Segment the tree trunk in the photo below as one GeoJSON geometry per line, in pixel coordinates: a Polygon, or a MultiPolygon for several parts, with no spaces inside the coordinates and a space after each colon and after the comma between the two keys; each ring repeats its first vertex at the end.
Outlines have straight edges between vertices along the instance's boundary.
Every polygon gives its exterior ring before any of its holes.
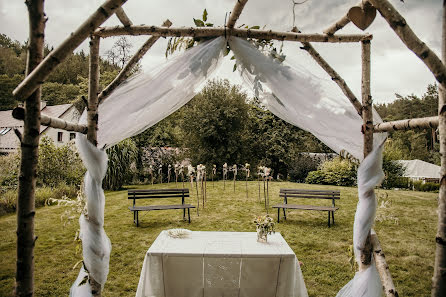
{"type": "MultiPolygon", "coordinates": [[[[436,249],[434,271],[432,286],[432,297],[446,296],[446,89],[440,84],[439,91],[439,126],[440,144],[441,166],[441,176],[438,206],[438,219],[436,239],[436,249]]],[[[446,61],[446,1],[443,1],[442,51],[442,56],[443,62],[446,61]]]]}
{"type": "MultiPolygon", "coordinates": [[[[24,129],[21,141],[21,161],[18,190],[17,211],[17,252],[16,273],[15,296],[34,296],[34,246],[37,238],[34,234],[35,198],[35,193],[38,157],[38,151],[40,128],[40,86],[25,100],[25,106],[24,129]]],[[[45,19],[43,0],[29,0],[25,2],[28,8],[29,20],[29,40],[26,72],[27,76],[43,59],[45,19]]]]}

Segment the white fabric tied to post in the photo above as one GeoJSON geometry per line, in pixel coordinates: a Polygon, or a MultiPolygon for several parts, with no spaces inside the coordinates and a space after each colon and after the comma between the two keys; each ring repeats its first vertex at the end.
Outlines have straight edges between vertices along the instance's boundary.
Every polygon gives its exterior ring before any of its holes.
{"type": "MultiPolygon", "coordinates": [[[[374,188],[381,183],[384,178],[384,173],[382,169],[382,154],[383,146],[382,144],[370,153],[362,162],[358,169],[358,189],[359,199],[355,216],[353,238],[353,244],[356,261],[360,263],[361,250],[363,249],[368,235],[374,223],[377,206],[376,196],[375,198],[374,188]]],[[[378,297],[382,296],[382,288],[380,279],[373,258],[372,263],[367,269],[356,273],[354,278],[339,291],[336,297],[378,297]]]]}
{"type": "MultiPolygon", "coordinates": [[[[84,265],[88,270],[91,277],[103,287],[107,279],[109,268],[109,260],[111,249],[111,243],[104,230],[104,219],[105,197],[102,187],[102,181],[106,174],[108,158],[106,153],[93,145],[88,141],[85,135],[77,133],[76,140],[78,151],[87,170],[84,179],[84,191],[87,198],[87,214],[81,214],[79,219],[80,229],[79,236],[82,240],[83,256],[84,265]]],[[[82,266],[78,276],[70,290],[70,296],[78,296],[83,297],[92,296],[89,283],[81,285],[80,284],[88,274],[82,266]]]]}

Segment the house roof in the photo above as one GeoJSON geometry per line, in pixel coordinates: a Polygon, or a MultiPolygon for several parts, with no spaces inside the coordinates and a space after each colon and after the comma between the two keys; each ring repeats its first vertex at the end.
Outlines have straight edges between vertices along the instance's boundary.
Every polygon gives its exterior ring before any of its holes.
{"type": "MultiPolygon", "coordinates": [[[[12,118],[12,110],[7,110],[5,111],[0,111],[0,130],[3,130],[4,128],[23,127],[23,121],[12,118]]],[[[40,112],[48,116],[59,118],[68,110],[74,105],[70,104],[61,104],[63,105],[45,106],[40,112]]],[[[41,126],[41,133],[48,127],[41,126]]],[[[7,133],[11,133],[12,129],[7,132],[7,133]]]]}
{"type": "Polygon", "coordinates": [[[431,163],[416,159],[417,160],[398,160],[397,162],[404,166],[406,170],[404,176],[412,178],[440,178],[440,171],[441,167],[431,163]]]}

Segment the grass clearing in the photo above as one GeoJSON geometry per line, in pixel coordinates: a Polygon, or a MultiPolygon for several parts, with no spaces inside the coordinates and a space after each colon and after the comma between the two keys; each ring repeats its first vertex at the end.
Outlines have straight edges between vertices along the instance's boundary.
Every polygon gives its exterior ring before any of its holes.
{"type": "MultiPolygon", "coordinates": [[[[102,296],[131,296],[135,295],[145,253],[160,232],[165,229],[176,228],[210,231],[255,231],[253,216],[265,213],[264,204],[258,201],[258,184],[254,181],[248,183],[249,197],[246,199],[245,182],[237,182],[235,193],[232,182],[226,182],[224,191],[222,181],[213,184],[209,181],[207,189],[208,198],[204,209],[200,208],[200,216],[196,215],[196,210],[191,210],[191,224],[182,221],[182,210],[140,212],[140,227],[134,226],[132,213],[126,208],[132,204],[127,198],[127,191],[106,192],[105,229],[112,242],[112,250],[110,262],[110,273],[102,296]]],[[[340,208],[335,214],[335,226],[327,228],[327,212],[294,210],[287,213],[287,221],[276,224],[276,230],[282,234],[303,265],[302,269],[307,288],[310,296],[335,296],[341,287],[354,275],[349,264],[348,248],[352,243],[352,230],[357,198],[357,188],[300,184],[284,182],[273,182],[269,184],[270,205],[281,202],[278,196],[279,188],[326,189],[340,189],[342,198],[336,202],[340,208]]],[[[430,296],[435,248],[437,193],[384,190],[378,190],[378,193],[387,193],[392,205],[377,211],[393,215],[398,220],[386,220],[376,223],[375,229],[378,234],[400,296],[430,296]]],[[[78,273],[79,267],[73,270],[73,266],[82,256],[76,253],[74,238],[78,225],[77,219],[67,224],[60,218],[66,209],[63,205],[37,208],[35,226],[35,232],[38,237],[35,250],[35,296],[66,296],[78,273]]],[[[0,218],[0,296],[13,296],[16,246],[16,217],[14,213],[0,218]]],[[[126,188],[175,188],[175,183],[161,185],[131,186],[126,188]]],[[[186,203],[196,204],[195,188],[186,203]]],[[[330,204],[330,201],[313,201],[307,203],[330,204]]],[[[154,201],[145,201],[138,204],[163,202],[158,200],[154,201]]],[[[270,213],[276,220],[277,212],[270,209],[270,213]]]]}

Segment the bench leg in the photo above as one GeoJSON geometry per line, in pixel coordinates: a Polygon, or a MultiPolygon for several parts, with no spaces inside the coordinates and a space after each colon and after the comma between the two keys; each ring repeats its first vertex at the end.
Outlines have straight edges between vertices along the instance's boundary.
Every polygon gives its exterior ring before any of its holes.
{"type": "Polygon", "coordinates": [[[278,208],[278,212],[277,221],[279,224],[280,220],[280,208],[278,208]]]}
{"type": "Polygon", "coordinates": [[[188,218],[189,224],[191,222],[190,217],[190,208],[187,209],[188,213],[188,218]]]}
{"type": "Polygon", "coordinates": [[[133,211],[133,217],[134,215],[133,223],[136,224],[136,213],[137,212],[133,211]]]}
{"type": "Polygon", "coordinates": [[[331,212],[332,217],[332,221],[333,225],[335,224],[334,215],[334,211],[331,212]]]}
{"type": "Polygon", "coordinates": [[[134,211],[136,212],[136,225],[138,228],[139,224],[139,212],[138,211],[134,211]]]}
{"type": "Polygon", "coordinates": [[[184,222],[186,218],[185,217],[186,210],[187,209],[183,208],[183,220],[184,222]]]}
{"type": "Polygon", "coordinates": [[[330,227],[330,215],[331,215],[329,210],[328,213],[328,227],[330,227]]]}
{"type": "Polygon", "coordinates": [[[283,208],[283,212],[284,220],[286,220],[286,210],[287,209],[283,208]]]}

